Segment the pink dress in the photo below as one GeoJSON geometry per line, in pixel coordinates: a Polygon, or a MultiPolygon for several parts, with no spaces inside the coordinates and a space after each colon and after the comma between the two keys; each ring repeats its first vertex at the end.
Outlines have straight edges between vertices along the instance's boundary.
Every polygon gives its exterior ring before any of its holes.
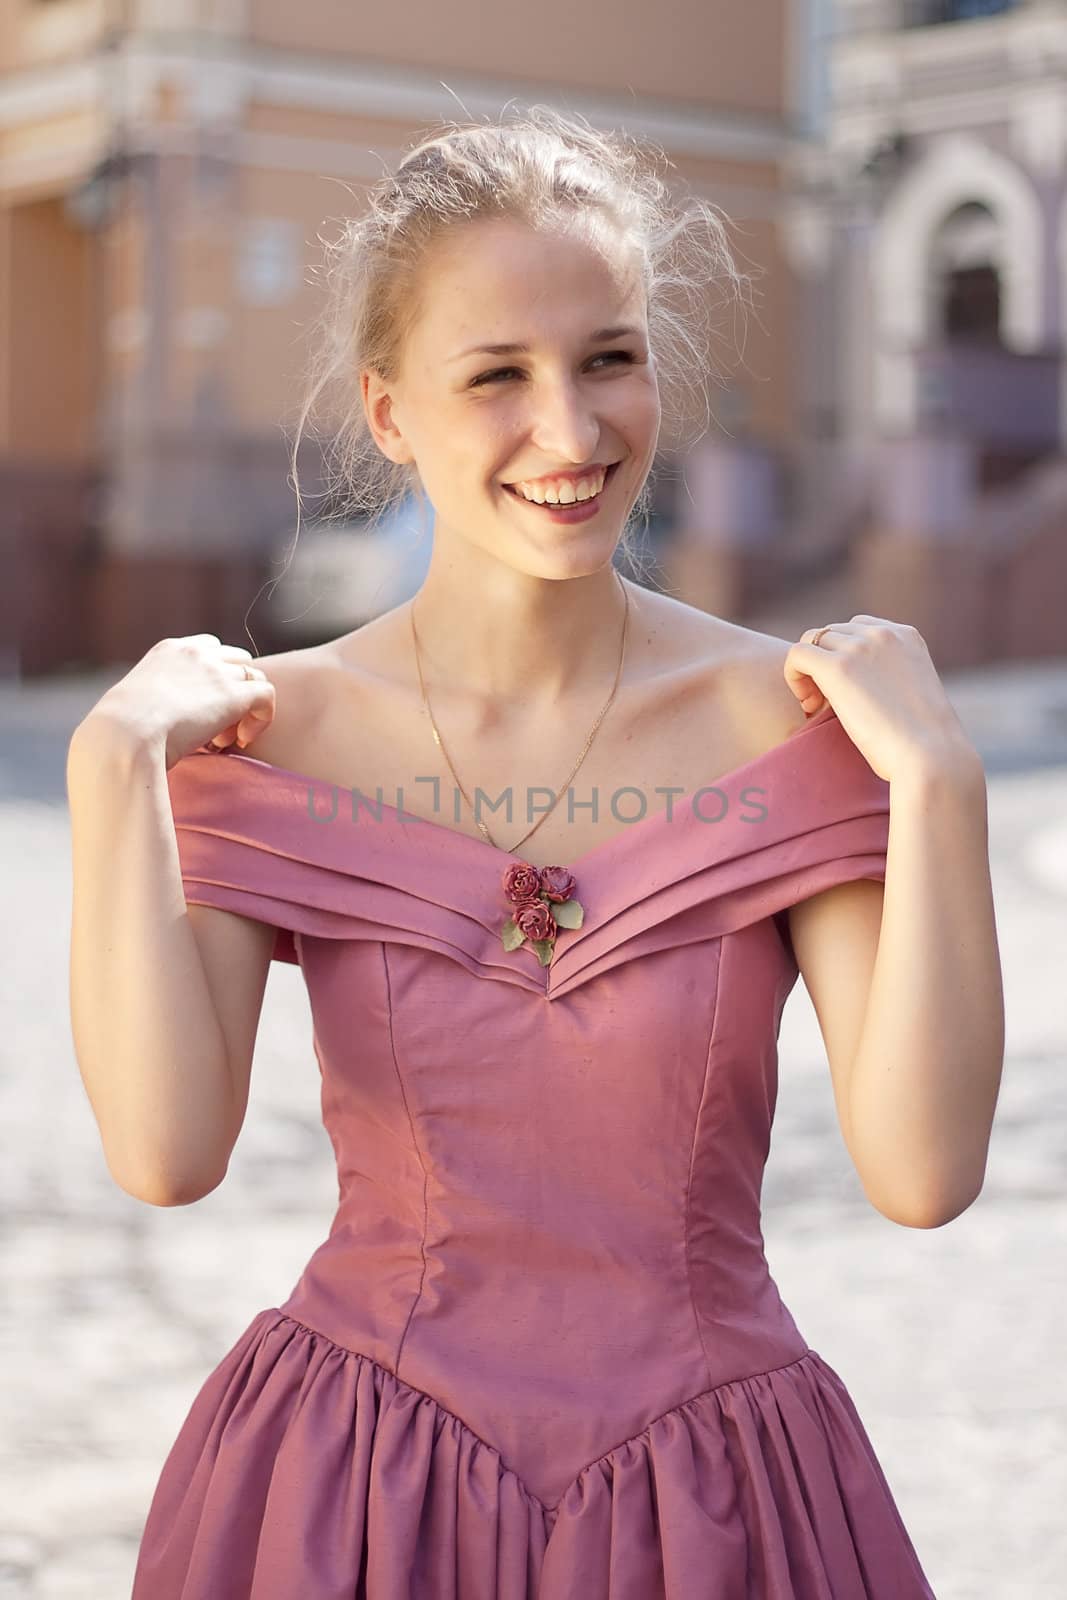
{"type": "Polygon", "coordinates": [[[585,924],[561,931],[548,968],[529,947],[504,951],[502,872],[517,857],[448,826],[231,751],[196,750],[168,775],[187,900],[253,917],[279,929],[273,958],[299,964],[310,996],[325,1123],[337,1156],[340,1201],[329,1232],[282,1305],[260,1310],[202,1385],[167,1457],[143,1529],[132,1600],[933,1600],[932,1593],[845,1384],[800,1334],[767,1269],[760,1226],[761,1185],[775,1107],[779,1017],[798,975],[784,914],[790,905],[847,879],[884,879],[890,794],[827,707],[770,751],[615,834],[571,863],[585,924]]]}

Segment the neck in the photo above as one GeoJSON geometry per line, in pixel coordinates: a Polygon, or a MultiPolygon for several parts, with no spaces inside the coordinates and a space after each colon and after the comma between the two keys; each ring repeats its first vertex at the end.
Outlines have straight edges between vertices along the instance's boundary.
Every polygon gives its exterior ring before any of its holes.
{"type": "Polygon", "coordinates": [[[431,697],[438,700],[453,694],[491,704],[546,710],[566,702],[572,696],[601,688],[608,694],[619,663],[624,616],[629,592],[631,617],[626,643],[632,631],[633,596],[611,565],[595,573],[571,579],[541,579],[496,563],[468,572],[452,561],[436,560],[436,551],[426,576],[412,603],[423,677],[431,697]]]}

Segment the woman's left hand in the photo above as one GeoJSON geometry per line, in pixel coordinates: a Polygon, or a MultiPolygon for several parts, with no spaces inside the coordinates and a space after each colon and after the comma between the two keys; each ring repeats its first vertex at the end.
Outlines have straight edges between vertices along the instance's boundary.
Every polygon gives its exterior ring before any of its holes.
{"type": "Polygon", "coordinates": [[[980,765],[980,759],[947,696],[922,637],[912,625],[859,614],[846,622],[829,624],[816,646],[811,641],[819,628],[808,629],[789,649],[784,666],[785,680],[810,716],[828,703],[875,774],[889,782],[929,768],[962,759],[980,765]]]}

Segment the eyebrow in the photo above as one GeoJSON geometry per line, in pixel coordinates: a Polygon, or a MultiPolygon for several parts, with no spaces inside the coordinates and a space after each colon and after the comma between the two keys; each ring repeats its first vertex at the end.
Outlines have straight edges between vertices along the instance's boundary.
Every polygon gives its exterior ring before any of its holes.
{"type": "MultiPolygon", "coordinates": [[[[518,354],[529,354],[531,346],[527,343],[516,342],[470,347],[449,358],[450,361],[456,361],[473,354],[505,355],[518,354]]],[[[637,327],[629,325],[619,325],[600,329],[590,335],[588,343],[604,342],[631,335],[640,336],[641,330],[637,327]]]]}

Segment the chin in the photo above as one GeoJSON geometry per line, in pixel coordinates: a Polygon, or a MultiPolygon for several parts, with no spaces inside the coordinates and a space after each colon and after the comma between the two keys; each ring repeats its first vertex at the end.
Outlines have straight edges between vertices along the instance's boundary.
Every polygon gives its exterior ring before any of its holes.
{"type": "Polygon", "coordinates": [[[619,543],[618,539],[607,541],[602,538],[580,541],[575,540],[571,545],[529,552],[526,561],[516,562],[532,575],[547,579],[560,580],[591,576],[611,565],[619,543]]]}

